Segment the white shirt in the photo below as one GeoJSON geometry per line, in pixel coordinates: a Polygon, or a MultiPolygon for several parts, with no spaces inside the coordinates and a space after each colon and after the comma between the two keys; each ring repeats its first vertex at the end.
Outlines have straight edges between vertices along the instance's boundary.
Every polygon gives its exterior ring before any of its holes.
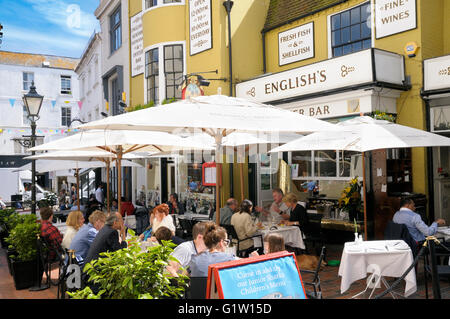
{"type": "Polygon", "coordinates": [[[168,215],[164,217],[160,223],[156,218],[153,220],[152,231],[153,235],[156,232],[159,227],[164,226],[171,230],[173,232],[175,232],[175,226],[173,222],[173,219],[171,215],[168,215]]]}
{"type": "Polygon", "coordinates": [[[186,268],[189,264],[193,256],[197,255],[198,253],[196,249],[195,245],[193,241],[189,241],[181,243],[177,246],[171,254],[171,255],[177,259],[182,267],[186,268]]]}
{"type": "Polygon", "coordinates": [[[279,212],[276,212],[274,208],[276,205],[281,211],[283,213],[289,214],[289,209],[285,203],[283,202],[282,201],[279,205],[275,202],[274,201],[270,207],[270,213],[272,217],[273,222],[278,223],[283,219],[279,212]]]}
{"type": "Polygon", "coordinates": [[[66,231],[65,231],[61,245],[64,248],[69,249],[72,240],[78,231],[73,227],[71,226],[67,226],[66,231]]]}
{"type": "Polygon", "coordinates": [[[95,192],[95,194],[96,200],[100,202],[101,203],[103,203],[104,199],[103,201],[103,195],[104,195],[102,190],[99,186],[95,192]]]}

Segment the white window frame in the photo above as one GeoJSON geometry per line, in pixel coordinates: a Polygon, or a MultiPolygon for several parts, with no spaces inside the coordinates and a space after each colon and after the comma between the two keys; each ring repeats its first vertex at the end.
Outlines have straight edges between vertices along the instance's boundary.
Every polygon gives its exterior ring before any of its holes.
{"type": "Polygon", "coordinates": [[[371,20],[371,48],[374,48],[375,38],[374,26],[375,26],[374,0],[369,0],[371,1],[366,1],[336,12],[334,12],[327,16],[327,41],[328,55],[328,59],[334,58],[333,57],[332,51],[331,34],[331,17],[337,14],[339,14],[343,12],[348,11],[356,7],[366,4],[370,2],[371,20]]]}
{"type": "MultiPolygon", "coordinates": [[[[174,41],[172,42],[164,42],[149,46],[144,49],[144,58],[148,51],[153,49],[158,48],[158,55],[159,59],[158,63],[159,75],[159,105],[166,99],[166,94],[164,64],[164,46],[173,45],[183,45],[183,75],[186,75],[186,70],[187,66],[186,61],[186,41],[174,41]]],[[[149,102],[147,96],[147,84],[145,70],[144,71],[144,75],[143,79],[144,85],[144,104],[147,104],[149,102]]]]}
{"type": "Polygon", "coordinates": [[[144,14],[149,11],[154,10],[158,8],[164,7],[175,6],[183,6],[186,4],[186,0],[181,0],[181,2],[177,3],[164,3],[164,0],[157,0],[157,5],[156,5],[152,7],[146,8],[146,0],[142,0],[142,4],[143,12],[144,14]]]}
{"type": "Polygon", "coordinates": [[[72,119],[72,110],[70,106],[61,106],[61,125],[62,127],[65,126],[69,127],[71,123],[70,123],[72,119]],[[66,120],[66,124],[63,124],[63,109],[66,109],[66,113],[67,112],[67,108],[70,112],[70,118],[68,122],[67,124],[67,114],[66,114],[65,118],[66,120]]]}
{"type": "Polygon", "coordinates": [[[61,74],[60,77],[60,94],[67,95],[72,95],[72,76],[68,75],[65,75],[61,74]],[[63,79],[67,80],[68,78],[70,85],[69,90],[63,90],[62,83],[63,79]]]}
{"type": "Polygon", "coordinates": [[[24,92],[28,92],[32,82],[34,81],[35,77],[35,76],[34,72],[23,71],[22,74],[22,91],[24,92]],[[24,81],[24,76],[25,72],[27,74],[32,74],[33,76],[33,80],[29,81],[24,81]],[[26,90],[24,87],[24,83],[27,83],[28,84],[28,88],[26,90]]]}

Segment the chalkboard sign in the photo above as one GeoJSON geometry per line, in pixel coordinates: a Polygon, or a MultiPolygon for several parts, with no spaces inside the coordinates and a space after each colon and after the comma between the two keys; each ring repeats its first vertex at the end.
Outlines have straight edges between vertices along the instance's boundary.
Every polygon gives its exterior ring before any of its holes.
{"type": "Polygon", "coordinates": [[[207,299],[307,299],[303,284],[296,260],[295,254],[286,252],[280,252],[265,255],[210,265],[208,270],[207,299]]]}

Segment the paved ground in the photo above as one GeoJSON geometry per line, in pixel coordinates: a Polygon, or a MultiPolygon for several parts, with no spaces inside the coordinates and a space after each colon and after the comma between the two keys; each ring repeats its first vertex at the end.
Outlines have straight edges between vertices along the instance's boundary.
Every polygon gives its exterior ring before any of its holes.
{"type": "MultiPolygon", "coordinates": [[[[9,273],[6,259],[5,250],[0,248],[0,299],[56,299],[57,295],[57,287],[53,286],[49,289],[37,292],[31,292],[27,289],[21,290],[15,290],[13,279],[9,273]]],[[[348,299],[364,289],[366,285],[366,280],[360,280],[352,284],[349,290],[342,294],[340,292],[340,279],[338,272],[339,267],[326,266],[320,273],[321,285],[324,299],[348,299]]],[[[425,299],[425,290],[422,264],[419,264],[419,270],[417,276],[417,280],[418,288],[416,293],[408,297],[408,299],[425,299]]],[[[343,245],[327,245],[328,254],[327,255],[327,260],[340,259],[342,251],[343,245]]],[[[442,298],[446,299],[450,299],[450,282],[448,281],[441,281],[441,290],[442,298]]],[[[404,282],[395,290],[401,293],[404,289],[404,282]]],[[[358,298],[367,299],[370,293],[368,292],[358,298]]],[[[52,272],[52,278],[57,278],[57,270],[52,272]]],[[[395,282],[395,278],[387,278],[388,283],[395,282]]],[[[429,292],[430,298],[432,298],[431,285],[429,282],[429,292]]],[[[374,295],[381,293],[384,289],[378,289],[374,295]]],[[[384,298],[389,299],[392,297],[388,294],[384,298]]],[[[308,280],[308,275],[304,275],[304,280],[308,280]]]]}

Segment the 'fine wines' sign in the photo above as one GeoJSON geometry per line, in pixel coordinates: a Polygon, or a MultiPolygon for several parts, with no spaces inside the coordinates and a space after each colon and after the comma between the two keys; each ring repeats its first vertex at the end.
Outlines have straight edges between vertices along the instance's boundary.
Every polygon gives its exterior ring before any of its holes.
{"type": "Polygon", "coordinates": [[[196,54],[212,48],[212,41],[211,8],[211,0],[189,0],[189,23],[190,51],[190,55],[194,55],[196,54]]]}
{"type": "Polygon", "coordinates": [[[376,39],[381,38],[416,28],[416,0],[377,0],[375,4],[375,9],[376,39]]]}
{"type": "Polygon", "coordinates": [[[279,66],[303,60],[314,57],[314,26],[313,22],[297,27],[291,29],[278,34],[279,60],[279,66]]]}

